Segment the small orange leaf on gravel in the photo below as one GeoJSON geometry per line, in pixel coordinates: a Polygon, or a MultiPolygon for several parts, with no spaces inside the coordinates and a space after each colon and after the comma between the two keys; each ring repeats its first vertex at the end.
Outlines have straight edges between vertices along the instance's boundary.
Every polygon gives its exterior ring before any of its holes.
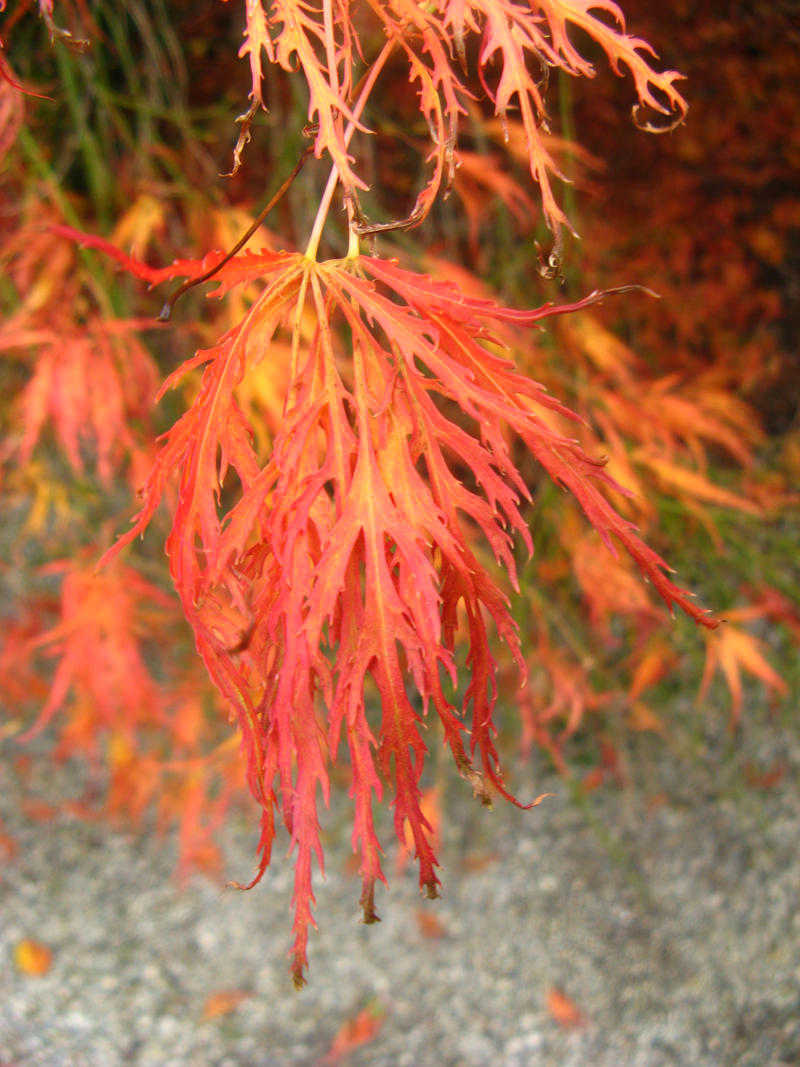
{"type": "Polygon", "coordinates": [[[422,936],[428,939],[439,939],[447,934],[447,928],[443,921],[433,912],[420,908],[415,912],[415,918],[420,932],[422,936]]]}
{"type": "Polygon", "coordinates": [[[50,971],[52,964],[52,953],[50,948],[40,942],[30,939],[24,939],[17,943],[14,949],[14,959],[17,969],[24,974],[31,976],[42,976],[50,971]]]}
{"type": "Polygon", "coordinates": [[[344,1022],[335,1035],[327,1053],[318,1063],[319,1067],[331,1067],[339,1062],[354,1049],[373,1040],[381,1028],[385,1015],[385,1008],[376,1001],[369,1004],[352,1017],[344,1022]]]}
{"type": "Polygon", "coordinates": [[[552,1018],[563,1028],[578,1028],[587,1025],[588,1019],[573,1001],[560,989],[553,987],[547,993],[547,1009],[552,1018]]]}
{"type": "Polygon", "coordinates": [[[250,992],[243,990],[221,990],[207,996],[201,1016],[202,1021],[207,1021],[230,1014],[235,1010],[241,1001],[251,996],[250,992]]]}

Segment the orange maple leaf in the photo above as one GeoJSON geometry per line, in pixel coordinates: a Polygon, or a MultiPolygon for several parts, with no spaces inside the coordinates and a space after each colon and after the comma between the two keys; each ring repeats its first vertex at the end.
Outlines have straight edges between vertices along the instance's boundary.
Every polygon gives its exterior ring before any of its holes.
{"type": "Polygon", "coordinates": [[[524,678],[525,660],[498,569],[517,587],[515,540],[533,550],[521,509],[531,493],[513,460],[512,444],[523,445],[556,484],[571,492],[611,553],[620,543],[665,602],[705,625],[714,624],[668,576],[668,567],[609,502],[607,492],[621,487],[566,429],[580,418],[515,367],[496,341],[535,329],[548,317],[587,308],[609,294],[596,292],[573,304],[524,311],[508,308],[359,250],[359,235],[420,223],[455,175],[458,121],[467,114],[465,85],[452,67],[454,55],[467,65],[466,34],[477,38],[476,69],[501,123],[512,106],[520,112],[530,170],[540,186],[546,220],[558,237],[566,219],[549,186],[555,168],[545,145],[544,77],[549,64],[586,76],[594,72],[569,39],[568,26],[578,26],[599,43],[615,70],[630,69],[641,105],[679,119],[686,111],[672,72],[654,73],[643,41],[627,34],[619,8],[610,0],[595,5],[549,0],[525,7],[500,0],[447,0],[433,7],[406,0],[369,4],[387,40],[356,86],[354,72],[362,60],[355,8],[346,1],[316,8],[295,0],[248,3],[244,55],[249,58],[253,87],[233,160],[236,167],[262,96],[262,58],[304,75],[316,156],[326,153],[334,166],[305,251],[217,253],[153,269],[96,238],[59,231],[99,249],[152,285],[181,276],[189,285],[214,278],[215,296],[257,281],[262,288],[240,322],[168,377],[161,392],[202,367],[199,390],[181,419],[169,430],[141,491],[142,509],[105,561],[145,530],[168,487],[177,484],[167,549],[173,580],[210,676],[229,704],[240,729],[250,788],[263,809],[256,882],[268,866],[279,819],[285,825],[295,857],[293,977],[302,984],[313,912],[312,866],[323,863],[316,804],[328,796],[330,765],[343,741],[348,748],[364,920],[375,921],[375,882],[384,879],[371,807],[387,784],[393,793],[395,833],[412,840],[422,891],[435,897],[439,883],[433,833],[420,783],[427,754],[423,718],[437,714],[459,771],[486,805],[497,792],[516,803],[502,780],[495,743],[496,663],[489,644],[492,630],[504,641],[524,678]],[[431,140],[432,172],[408,219],[374,226],[365,219],[357,195],[367,186],[349,145],[373,88],[392,51],[406,63],[431,140]],[[243,405],[246,380],[265,358],[285,361],[286,401],[267,456],[260,453],[243,405]],[[338,181],[343,185],[349,220],[349,251],[346,259],[317,262],[320,234],[338,181]],[[464,636],[468,683],[458,691],[456,634],[464,636]],[[498,566],[483,562],[476,538],[498,566]],[[377,706],[364,696],[374,686],[377,706]]]}
{"type": "Polygon", "coordinates": [[[743,706],[743,689],[741,677],[742,669],[760,680],[774,693],[784,695],[789,691],[786,682],[768,662],[764,643],[744,630],[730,623],[726,623],[715,632],[706,634],[707,648],[704,671],[697,697],[698,705],[706,699],[713,675],[718,668],[722,671],[732,698],[731,726],[735,728],[741,717],[743,706]]]}

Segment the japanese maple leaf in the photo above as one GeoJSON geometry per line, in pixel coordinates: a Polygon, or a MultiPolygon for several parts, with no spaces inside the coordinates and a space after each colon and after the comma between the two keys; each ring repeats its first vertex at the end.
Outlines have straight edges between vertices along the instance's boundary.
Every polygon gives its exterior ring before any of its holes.
{"type": "MultiPolygon", "coordinates": [[[[519,506],[529,493],[511,458],[509,433],[522,441],[557,482],[572,492],[609,548],[620,542],[663,598],[704,623],[708,617],[668,577],[665,564],[610,505],[604,490],[619,488],[604,467],[547,422],[549,413],[572,417],[556,399],[518,371],[493,340],[493,328],[530,329],[551,315],[578,310],[603,298],[598,292],[575,304],[521,312],[463,294],[456,286],[405,270],[392,261],[368,256],[317,263],[297,253],[242,253],[221,266],[220,290],[261,277],[265,286],[243,321],[169,377],[169,385],[190,368],[204,367],[197,399],[168,433],[144,488],[141,513],[111,554],[144,530],[171,479],[179,479],[172,529],[167,544],[172,575],[208,670],[239,720],[251,789],[262,806],[261,857],[255,883],[268,865],[279,816],[296,851],[294,976],[302,982],[313,903],[312,860],[322,865],[316,799],[328,797],[328,767],[343,741],[349,751],[355,846],[360,855],[364,917],[375,920],[374,884],[383,877],[371,801],[391,786],[397,837],[412,836],[423,890],[435,897],[439,883],[430,827],[422,810],[420,781],[427,754],[423,721],[432,711],[439,719],[456,764],[485,804],[496,791],[507,797],[494,745],[495,667],[489,636],[496,631],[525,671],[506,593],[473,550],[478,532],[515,585],[514,539],[533,547],[519,506]],[[260,456],[236,398],[237,385],[274,350],[275,358],[289,357],[285,415],[268,456],[260,456]],[[460,632],[467,647],[468,683],[459,691],[454,642],[460,632]],[[374,685],[381,706],[372,708],[364,693],[374,685]],[[409,681],[422,698],[415,707],[409,681]]],[[[157,274],[200,276],[201,264],[178,263],[157,274]]],[[[128,266],[152,280],[156,273],[129,260],[128,266]]]]}
{"type": "Polygon", "coordinates": [[[127,460],[143,458],[144,447],[131,425],[139,421],[147,427],[157,386],[156,364],[134,332],[144,327],[152,327],[152,323],[139,321],[109,321],[96,316],[79,328],[16,328],[12,322],[0,330],[0,350],[27,350],[36,354],[33,371],[18,400],[22,432],[17,451],[18,461],[26,464],[48,425],[53,427],[73,471],[83,472],[88,457],[92,455],[100,482],[108,486],[127,460]]]}
{"type": "MultiPolygon", "coordinates": [[[[458,160],[458,128],[472,93],[454,68],[453,59],[458,58],[465,75],[469,73],[467,38],[478,38],[477,71],[484,90],[501,121],[511,110],[518,111],[525,133],[528,161],[532,176],[539,183],[545,219],[556,236],[557,257],[562,227],[570,225],[552,190],[552,177],[561,177],[544,141],[548,131],[546,94],[550,68],[561,68],[571,75],[593,77],[596,70],[570,39],[570,27],[577,27],[600,46],[617,75],[627,69],[633,77],[638,101],[633,115],[644,129],[657,130],[658,126],[639,113],[661,115],[668,129],[682,121],[688,107],[674,84],[682,77],[675,71],[658,72],[652,67],[653,49],[641,39],[627,33],[622,9],[612,0],[442,0],[424,5],[411,0],[369,0],[368,6],[383,28],[389,49],[399,52],[407,62],[409,81],[417,93],[419,111],[430,131],[432,172],[403,226],[419,225],[427,215],[438,194],[450,188],[458,160]]],[[[243,128],[234,152],[234,170],[238,168],[256,111],[266,105],[263,94],[262,55],[286,71],[301,70],[308,89],[308,115],[317,158],[328,152],[351,204],[355,206],[362,232],[396,227],[398,223],[371,225],[362,218],[357,195],[368,187],[347,144],[353,129],[367,131],[355,102],[358,82],[354,72],[362,67],[358,7],[349,0],[331,0],[318,8],[298,0],[274,0],[267,10],[260,0],[247,0],[245,40],[239,54],[249,58],[252,83],[249,110],[239,117],[243,128]]]]}

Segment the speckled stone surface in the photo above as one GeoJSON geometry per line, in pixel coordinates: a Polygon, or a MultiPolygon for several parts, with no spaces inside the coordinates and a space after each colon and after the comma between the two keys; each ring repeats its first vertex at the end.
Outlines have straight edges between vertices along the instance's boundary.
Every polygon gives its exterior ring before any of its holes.
{"type": "MultiPolygon", "coordinates": [[[[172,846],[61,817],[45,825],[25,821],[20,814],[21,787],[3,762],[0,813],[20,852],[5,863],[0,884],[0,1063],[5,1067],[266,1067],[322,1065],[337,1029],[367,1004],[384,1013],[379,1034],[341,1062],[358,1067],[783,1067],[800,1063],[800,733],[775,726],[765,714],[734,755],[688,764],[656,746],[657,778],[645,787],[600,789],[576,807],[563,784],[530,766],[515,768],[512,782],[523,796],[551,790],[557,795],[529,813],[498,805],[492,813],[482,810],[456,778],[447,785],[448,819],[441,850],[444,897],[432,902],[420,899],[412,865],[396,873],[396,851],[388,849],[386,865],[392,889],[379,893],[380,924],[366,928],[358,922],[359,883],[352,869],[347,796],[335,799],[325,821],[327,877],[317,881],[317,930],[311,941],[309,985],[297,994],[289,983],[291,868],[280,856],[260,887],[244,895],[197,877],[182,891],[174,883],[172,846]],[[13,945],[32,936],[53,948],[53,967],[41,978],[23,976],[13,965],[13,945]],[[563,1030],[547,1011],[547,993],[553,986],[564,991],[587,1017],[584,1027],[563,1030]],[[787,769],[770,788],[750,788],[741,782],[744,761],[767,766],[778,758],[787,769]],[[229,988],[249,994],[228,1015],[202,1021],[207,996],[229,988]],[[435,937],[421,913],[436,915],[435,937]]],[[[239,818],[227,833],[227,877],[243,879],[252,868],[256,829],[239,818]]],[[[37,769],[53,797],[74,770],[37,769]]]]}

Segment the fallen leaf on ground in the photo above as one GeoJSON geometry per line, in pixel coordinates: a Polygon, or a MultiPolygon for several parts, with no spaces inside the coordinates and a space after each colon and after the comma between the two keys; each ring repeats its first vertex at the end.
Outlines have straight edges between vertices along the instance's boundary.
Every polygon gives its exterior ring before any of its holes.
{"type": "Polygon", "coordinates": [[[418,908],[415,914],[416,921],[420,932],[422,936],[428,939],[439,939],[447,934],[447,928],[443,921],[431,911],[427,911],[422,908],[418,908]]]}
{"type": "Polygon", "coordinates": [[[322,1059],[318,1061],[318,1067],[331,1067],[341,1062],[342,1058],[356,1048],[373,1040],[381,1028],[386,1012],[385,1008],[377,1002],[371,1002],[354,1016],[344,1022],[335,1035],[328,1051],[322,1059]]]}
{"type": "Polygon", "coordinates": [[[220,990],[211,994],[206,998],[201,1017],[202,1021],[207,1021],[230,1014],[235,1010],[242,1000],[246,999],[252,995],[248,990],[220,990]]]}
{"type": "Polygon", "coordinates": [[[553,986],[548,992],[546,1002],[548,1011],[552,1018],[563,1028],[578,1028],[586,1026],[588,1022],[588,1018],[564,992],[553,986]]]}
{"type": "Polygon", "coordinates": [[[50,971],[52,964],[52,952],[50,948],[42,943],[31,939],[24,939],[17,943],[14,949],[14,959],[17,969],[24,974],[31,976],[42,976],[50,971]]]}

